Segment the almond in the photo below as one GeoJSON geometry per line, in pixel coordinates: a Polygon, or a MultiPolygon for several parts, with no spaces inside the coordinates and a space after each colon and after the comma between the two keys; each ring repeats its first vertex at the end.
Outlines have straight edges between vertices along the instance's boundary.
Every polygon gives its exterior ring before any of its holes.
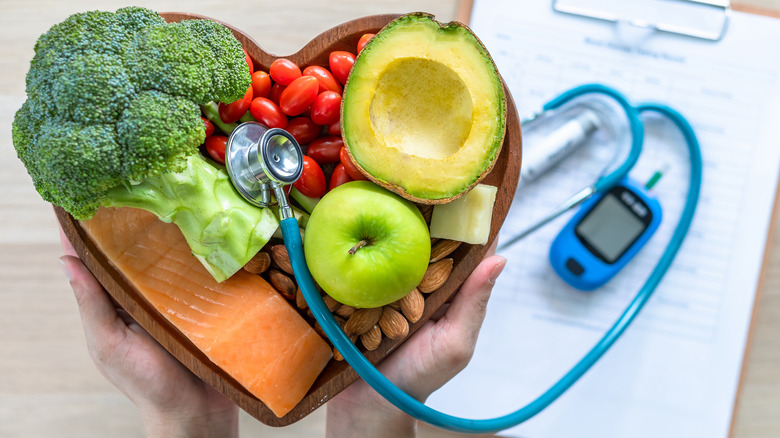
{"type": "Polygon", "coordinates": [[[253,274],[262,274],[269,268],[271,263],[271,259],[270,255],[266,252],[260,251],[247,262],[244,266],[244,270],[253,274]]]}
{"type": "Polygon", "coordinates": [[[306,301],[300,288],[299,286],[296,291],[295,298],[296,306],[300,309],[307,309],[308,305],[306,301]]]}
{"type": "Polygon", "coordinates": [[[433,292],[443,285],[447,280],[452,271],[454,262],[452,258],[446,258],[430,264],[419,285],[418,286],[419,292],[428,293],[433,292]]]}
{"type": "Polygon", "coordinates": [[[369,331],[360,336],[360,340],[363,345],[368,351],[372,351],[376,349],[380,345],[382,338],[382,333],[380,328],[378,325],[374,325],[369,331]]]}
{"type": "Polygon", "coordinates": [[[343,330],[349,335],[361,335],[371,329],[379,320],[383,313],[381,306],[380,308],[363,308],[355,310],[349,318],[343,330]]]}
{"type": "Polygon", "coordinates": [[[438,261],[449,255],[459,247],[462,242],[456,240],[442,239],[434,244],[431,250],[430,264],[438,261]]]}
{"type": "Polygon", "coordinates": [[[269,282],[278,292],[288,300],[295,300],[297,287],[294,281],[287,275],[278,269],[270,268],[268,271],[269,282]]]}
{"type": "Polygon", "coordinates": [[[340,316],[347,318],[348,318],[354,313],[356,309],[354,307],[344,304],[343,304],[337,308],[333,313],[340,316]]]}
{"type": "Polygon", "coordinates": [[[383,333],[390,339],[400,339],[406,336],[409,331],[409,325],[407,319],[399,312],[387,306],[382,308],[382,313],[378,323],[383,333]]]}
{"type": "Polygon", "coordinates": [[[421,317],[424,310],[425,301],[421,292],[416,287],[414,290],[399,300],[400,308],[403,315],[412,323],[416,323],[421,317]]]}
{"type": "Polygon", "coordinates": [[[280,269],[288,274],[293,275],[293,271],[288,253],[286,247],[282,244],[277,244],[270,247],[270,254],[273,261],[275,265],[280,269]]]}
{"type": "Polygon", "coordinates": [[[337,301],[333,298],[327,294],[322,297],[324,302],[326,306],[330,312],[334,312],[335,310],[341,306],[341,303],[337,301]]]}

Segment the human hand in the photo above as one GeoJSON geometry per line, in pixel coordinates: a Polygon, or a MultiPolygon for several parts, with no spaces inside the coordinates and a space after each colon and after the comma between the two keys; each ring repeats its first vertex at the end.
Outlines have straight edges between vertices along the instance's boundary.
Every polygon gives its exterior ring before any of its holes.
{"type": "MultiPolygon", "coordinates": [[[[472,357],[493,285],[506,264],[504,257],[494,255],[496,240],[485,258],[465,281],[449,305],[441,309],[391,355],[378,366],[378,370],[394,384],[419,401],[424,402],[430,394],[452,378],[466,366],[472,357]]],[[[416,436],[416,421],[401,411],[374,391],[365,381],[359,379],[327,404],[327,437],[399,437],[416,436]]]]}
{"type": "Polygon", "coordinates": [[[77,256],[73,248],[61,230],[61,240],[65,255],[60,259],[74,292],[79,309],[89,352],[97,367],[105,377],[128,397],[139,409],[148,437],[186,438],[199,437],[238,437],[238,407],[224,396],[195,376],[164,349],[116,303],[111,298],[77,256]]]}

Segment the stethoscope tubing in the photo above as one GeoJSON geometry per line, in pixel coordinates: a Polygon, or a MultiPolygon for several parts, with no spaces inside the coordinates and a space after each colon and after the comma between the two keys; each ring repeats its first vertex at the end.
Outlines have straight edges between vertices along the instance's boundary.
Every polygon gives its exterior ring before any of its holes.
{"type": "MultiPolygon", "coordinates": [[[[448,430],[464,433],[492,433],[515,426],[533,417],[551,404],[567,390],[597,362],[624,332],[647,302],[668,269],[681,246],[692,222],[698,201],[702,176],[702,163],[700,146],[692,128],[682,115],[665,105],[646,103],[633,107],[618,92],[600,85],[588,85],[570,91],[548,103],[544,108],[554,108],[584,92],[605,92],[613,96],[627,108],[627,114],[634,112],[637,125],[631,128],[643,134],[639,113],[656,112],[668,117],[682,131],[689,149],[691,166],[689,190],[683,210],[669,244],[643,286],[613,325],[582,359],[547,390],[525,406],[511,413],[499,417],[484,419],[469,419],[446,414],[429,407],[410,396],[387,379],[371,364],[348,338],[325,305],[307,267],[303,253],[303,248],[296,218],[288,218],[281,221],[282,232],[296,278],[306,301],[314,316],[335,347],[363,380],[381,395],[404,412],[417,419],[448,430]]],[[[639,152],[635,150],[638,140],[640,152],[643,138],[633,139],[634,145],[627,161],[632,163],[627,167],[625,163],[615,172],[602,178],[595,186],[600,190],[608,189],[618,182],[630,169],[637,160],[639,152]]]]}
{"type": "Polygon", "coordinates": [[[631,134],[631,142],[629,154],[621,165],[610,173],[599,178],[593,185],[593,194],[606,192],[621,181],[635,165],[641,154],[644,135],[644,128],[639,116],[638,108],[632,106],[623,94],[613,88],[600,84],[584,84],[566,91],[550,101],[543,106],[543,111],[554,110],[576,98],[586,94],[601,94],[611,97],[618,103],[625,113],[631,134]]]}
{"type": "Polygon", "coordinates": [[[623,110],[631,133],[631,141],[629,154],[621,165],[608,174],[601,177],[593,184],[576,193],[547,214],[528,227],[504,241],[500,242],[496,252],[501,252],[543,227],[572,208],[577,206],[597,193],[604,193],[621,181],[635,165],[641,153],[643,143],[644,129],[637,109],[630,104],[623,94],[614,89],[601,84],[585,84],[566,91],[543,106],[543,112],[556,109],[576,98],[586,94],[600,94],[608,96],[615,100],[623,110]]]}

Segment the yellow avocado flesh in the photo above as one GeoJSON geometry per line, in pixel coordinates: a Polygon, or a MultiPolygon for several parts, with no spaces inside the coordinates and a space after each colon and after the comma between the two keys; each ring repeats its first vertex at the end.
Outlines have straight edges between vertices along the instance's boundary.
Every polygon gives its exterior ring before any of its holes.
{"type": "Polygon", "coordinates": [[[442,159],[457,153],[468,137],[472,126],[473,113],[470,93],[462,80],[443,64],[421,58],[402,58],[390,64],[378,81],[377,88],[369,107],[369,116],[377,141],[385,146],[406,154],[423,158],[442,159]]]}
{"type": "Polygon", "coordinates": [[[501,147],[505,124],[505,98],[501,81],[489,55],[467,28],[456,24],[441,26],[427,15],[413,14],[396,20],[375,36],[363,50],[355,63],[344,93],[342,124],[345,142],[355,162],[376,181],[413,200],[436,200],[453,198],[471,188],[491,169],[501,147]]]}

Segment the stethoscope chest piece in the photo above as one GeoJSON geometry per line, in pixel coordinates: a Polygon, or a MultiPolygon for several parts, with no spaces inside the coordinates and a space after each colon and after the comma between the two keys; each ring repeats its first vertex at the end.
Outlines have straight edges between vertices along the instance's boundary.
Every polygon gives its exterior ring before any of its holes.
{"type": "Polygon", "coordinates": [[[225,154],[225,162],[228,174],[236,190],[251,204],[262,207],[276,206],[280,187],[294,182],[300,177],[303,167],[303,154],[296,140],[287,131],[277,128],[269,128],[257,122],[246,122],[234,129],[227,142],[225,154]]]}

